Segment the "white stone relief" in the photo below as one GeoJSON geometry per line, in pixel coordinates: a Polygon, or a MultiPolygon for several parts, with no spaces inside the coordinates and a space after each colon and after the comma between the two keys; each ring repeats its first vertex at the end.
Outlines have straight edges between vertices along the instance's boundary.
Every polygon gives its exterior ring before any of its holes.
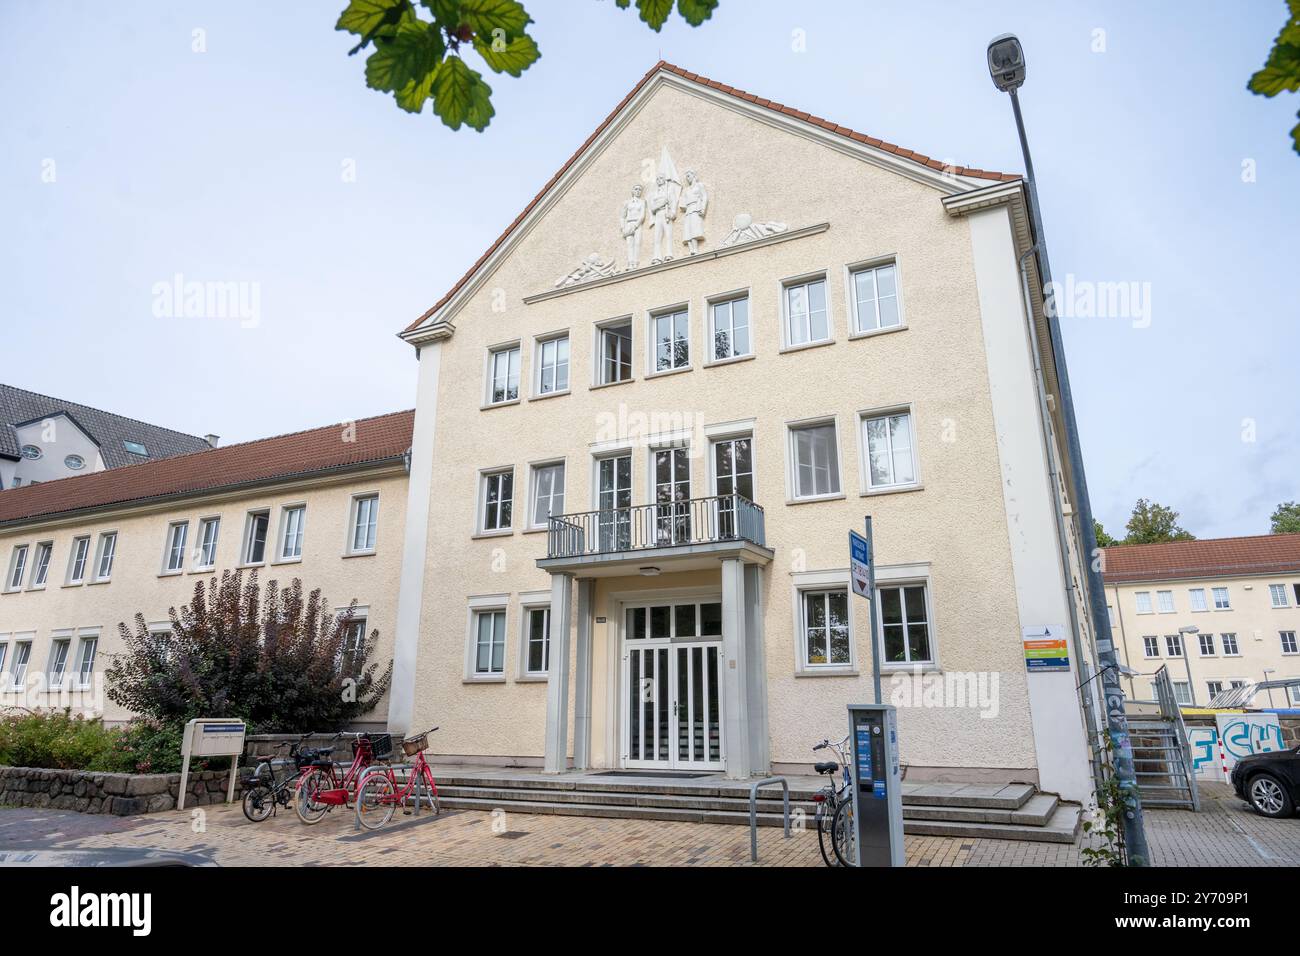
{"type": "Polygon", "coordinates": [[[649,213],[654,234],[652,263],[656,264],[673,259],[673,224],[677,217],[682,186],[680,177],[665,145],[662,149],[655,184],[649,200],[649,213]]]}
{"type": "Polygon", "coordinates": [[[699,244],[704,238],[704,220],[708,204],[708,192],[694,170],[688,170],[686,174],[686,184],[680,195],[680,208],[683,214],[683,242],[688,246],[688,254],[693,256],[697,253],[699,244]]]}
{"type": "Polygon", "coordinates": [[[578,284],[582,282],[614,275],[616,270],[615,263],[612,258],[606,259],[597,252],[593,252],[585,258],[577,268],[556,280],[555,287],[559,288],[578,284]]]}
{"type": "Polygon", "coordinates": [[[642,197],[643,187],[639,184],[633,187],[632,197],[624,202],[620,212],[620,231],[626,242],[626,270],[632,270],[638,268],[647,202],[642,197]]]}
{"type": "Polygon", "coordinates": [[[786,223],[778,221],[763,221],[755,222],[749,213],[739,213],[733,221],[733,229],[723,240],[721,244],[725,247],[786,232],[788,228],[786,223]]]}

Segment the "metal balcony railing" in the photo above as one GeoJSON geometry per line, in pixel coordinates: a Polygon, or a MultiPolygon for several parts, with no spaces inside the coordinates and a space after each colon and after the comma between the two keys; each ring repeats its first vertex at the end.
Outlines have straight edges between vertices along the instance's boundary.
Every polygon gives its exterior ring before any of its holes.
{"type": "Polygon", "coordinates": [[[760,506],[738,494],[724,495],[556,516],[548,518],[548,558],[567,558],[730,541],[748,541],[765,548],[764,512],[760,506]]]}

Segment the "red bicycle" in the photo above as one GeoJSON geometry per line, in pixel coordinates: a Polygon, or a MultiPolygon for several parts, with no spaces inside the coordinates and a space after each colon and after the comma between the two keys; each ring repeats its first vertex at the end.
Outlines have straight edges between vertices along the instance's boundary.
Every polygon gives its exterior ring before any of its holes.
{"type": "MultiPolygon", "coordinates": [[[[332,747],[322,751],[318,760],[304,773],[297,786],[295,808],[300,820],[307,824],[318,823],[334,806],[350,806],[358,784],[364,773],[377,762],[391,758],[392,746],[391,736],[387,734],[358,734],[352,743],[353,759],[346,771],[340,776],[339,767],[331,758],[332,747]]],[[[339,740],[345,734],[339,734],[334,739],[339,740]]]]}
{"type": "Polygon", "coordinates": [[[427,797],[435,815],[440,814],[440,805],[434,776],[425,759],[424,752],[428,746],[428,735],[439,729],[434,728],[402,741],[404,755],[416,757],[414,763],[407,773],[405,785],[398,789],[392,768],[374,769],[365,772],[356,793],[356,811],[358,824],[374,831],[389,822],[398,806],[405,805],[414,794],[416,813],[427,797]]]}

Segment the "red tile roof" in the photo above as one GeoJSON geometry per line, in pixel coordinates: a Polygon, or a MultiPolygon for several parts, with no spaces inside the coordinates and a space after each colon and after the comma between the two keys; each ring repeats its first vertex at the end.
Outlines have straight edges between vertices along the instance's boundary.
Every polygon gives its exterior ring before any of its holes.
{"type": "Polygon", "coordinates": [[[1107,585],[1161,580],[1274,574],[1300,571],[1300,534],[1279,534],[1137,545],[1121,545],[1104,549],[1103,579],[1107,585]]]}
{"type": "Polygon", "coordinates": [[[400,458],[411,445],[414,412],[410,410],[202,451],[195,453],[12,489],[0,493],[0,525],[20,523],[86,509],[179,496],[199,495],[249,483],[274,481],[400,458]]]}
{"type": "MultiPolygon", "coordinates": [[[[949,168],[943,162],[816,116],[723,84],[661,60],[650,69],[586,140],[549,180],[516,218],[447,293],[403,331],[409,332],[417,328],[451,299],[492,255],[574,163],[655,74],[664,71],[745,101],[803,121],[847,138],[897,155],[940,172],[949,168]]],[[[1013,181],[1021,179],[1020,175],[960,166],[950,167],[956,175],[998,181],[1013,181]]]]}

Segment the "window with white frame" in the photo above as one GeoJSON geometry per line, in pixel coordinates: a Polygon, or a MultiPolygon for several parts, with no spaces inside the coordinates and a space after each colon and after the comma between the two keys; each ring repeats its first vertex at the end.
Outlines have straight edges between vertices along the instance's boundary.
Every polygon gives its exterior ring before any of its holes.
{"type": "Polygon", "coordinates": [[[1188,591],[1190,607],[1193,612],[1206,611],[1208,608],[1206,597],[1206,593],[1204,588],[1193,588],[1188,591]]]}
{"type": "Polygon", "coordinates": [[[748,295],[712,302],[709,307],[713,361],[723,361],[751,354],[751,345],[748,295]]]}
{"type": "Polygon", "coordinates": [[[247,518],[243,550],[243,563],[247,565],[261,564],[265,561],[269,524],[269,511],[263,510],[249,513],[247,518]]]}
{"type": "Polygon", "coordinates": [[[1174,613],[1175,609],[1172,590],[1161,590],[1156,592],[1157,600],[1157,606],[1160,613],[1174,613]]]}
{"type": "Polygon", "coordinates": [[[810,669],[826,666],[849,666],[852,662],[848,593],[843,587],[829,590],[807,590],[801,592],[802,612],[802,645],[804,665],[810,669]]]}
{"type": "Polygon", "coordinates": [[[1207,681],[1207,688],[1210,701],[1212,700],[1224,691],[1224,685],[1222,681],[1207,681]]]}
{"type": "Polygon", "coordinates": [[[5,667],[4,667],[9,646],[7,641],[3,639],[9,635],[0,635],[0,675],[5,674],[5,667]]]}
{"type": "Polygon", "coordinates": [[[1160,655],[1159,640],[1157,636],[1143,636],[1144,656],[1148,658],[1158,658],[1160,655]]]}
{"type": "Polygon", "coordinates": [[[1181,634],[1175,634],[1173,635],[1166,635],[1165,639],[1167,654],[1171,657],[1178,657],[1182,656],[1182,638],[1181,634]]]}
{"type": "Polygon", "coordinates": [[[600,551],[625,550],[631,547],[632,524],[631,503],[631,486],[632,460],[630,454],[599,458],[596,465],[596,507],[598,511],[598,546],[600,551]]]}
{"type": "Polygon", "coordinates": [[[1229,591],[1227,587],[1216,587],[1212,589],[1215,610],[1230,609],[1229,591]]]}
{"type": "Polygon", "coordinates": [[[877,588],[880,605],[880,624],[883,647],[882,661],[889,663],[924,664],[934,662],[926,584],[918,583],[895,586],[882,586],[877,588]]]}
{"type": "Polygon", "coordinates": [[[810,499],[838,495],[841,491],[836,429],[834,422],[825,422],[790,427],[789,432],[792,469],[792,490],[794,499],[810,499]]]}
{"type": "Polygon", "coordinates": [[[752,436],[746,435],[712,441],[712,457],[714,493],[718,497],[717,504],[718,533],[722,538],[730,538],[738,535],[743,529],[737,515],[739,504],[734,496],[738,496],[749,501],[754,501],[754,470],[752,446],[752,436]]]}
{"type": "Polygon", "coordinates": [[[200,520],[199,537],[199,545],[197,553],[197,567],[205,569],[215,567],[217,546],[219,538],[220,524],[220,517],[210,517],[200,520]]]}
{"type": "Polygon", "coordinates": [[[1294,654],[1298,653],[1297,638],[1295,631],[1280,631],[1281,650],[1283,654],[1294,654]]]}
{"type": "Polygon", "coordinates": [[[96,558],[95,581],[107,581],[111,576],[115,555],[117,536],[116,532],[105,532],[100,535],[96,558]]]}
{"type": "Polygon", "coordinates": [[[567,333],[538,341],[536,351],[537,379],[535,385],[535,394],[544,395],[561,393],[569,390],[570,351],[570,341],[567,333]]]}
{"type": "Polygon", "coordinates": [[[650,315],[650,330],[653,360],[653,372],[657,373],[690,367],[689,317],[686,308],[650,315]]]}
{"type": "Polygon", "coordinates": [[[526,677],[545,677],[549,672],[549,637],[550,609],[546,607],[530,607],[525,609],[526,642],[523,672],[526,677]]]}
{"type": "Polygon", "coordinates": [[[597,354],[599,362],[597,380],[597,384],[609,384],[631,380],[632,376],[632,323],[629,318],[601,325],[597,330],[597,354]]]}
{"type": "Polygon", "coordinates": [[[1200,656],[1216,656],[1215,640],[1213,633],[1202,633],[1198,635],[1200,656]]]}
{"type": "Polygon", "coordinates": [[[494,350],[489,352],[489,376],[487,404],[497,404],[517,400],[519,396],[520,356],[520,347],[516,344],[494,350]]]}
{"type": "Polygon", "coordinates": [[[512,526],[513,486],[513,468],[496,471],[487,472],[482,475],[481,506],[480,513],[481,517],[480,532],[486,533],[509,530],[512,526]]]}
{"type": "Polygon", "coordinates": [[[352,501],[352,516],[349,551],[354,554],[374,552],[376,546],[377,522],[379,499],[377,493],[355,496],[352,501]]]}
{"type": "Polygon", "coordinates": [[[1173,688],[1176,702],[1181,705],[1190,705],[1192,701],[1190,685],[1188,681],[1172,681],[1173,688]]]}
{"type": "Polygon", "coordinates": [[[1284,608],[1288,606],[1287,591],[1285,584],[1270,584],[1269,588],[1271,604],[1272,608],[1284,608]]]}
{"type": "Polygon", "coordinates": [[[188,521],[172,522],[168,527],[167,541],[165,550],[164,569],[165,573],[178,573],[183,570],[186,542],[188,531],[188,521]]]}
{"type": "Polygon", "coordinates": [[[60,638],[52,641],[50,660],[47,672],[49,688],[56,690],[62,687],[66,671],[71,638],[60,638]]]}
{"type": "Polygon", "coordinates": [[[355,677],[360,674],[362,662],[361,653],[365,646],[368,621],[364,613],[355,613],[344,629],[342,646],[339,651],[342,657],[340,664],[341,672],[355,677]]]}
{"type": "Polygon", "coordinates": [[[901,487],[916,484],[915,452],[910,411],[901,410],[890,414],[862,418],[862,445],[866,455],[865,472],[867,487],[871,490],[901,487]]]}
{"type": "Polygon", "coordinates": [[[785,325],[786,345],[790,347],[827,341],[831,338],[827,306],[825,277],[821,276],[810,280],[788,283],[783,286],[783,301],[785,325]]]}
{"type": "Polygon", "coordinates": [[[44,587],[47,581],[49,567],[52,555],[52,542],[42,542],[37,544],[32,577],[30,586],[34,588],[44,587]]]}
{"type": "Polygon", "coordinates": [[[91,683],[93,675],[98,641],[97,636],[82,636],[80,645],[77,663],[77,680],[80,687],[88,687],[91,683]]]}
{"type": "Polygon", "coordinates": [[[286,506],[281,513],[281,522],[280,545],[278,558],[282,561],[300,559],[302,554],[305,518],[305,505],[286,506]]]}
{"type": "Polygon", "coordinates": [[[14,547],[12,554],[8,574],[5,581],[6,589],[11,591],[21,589],[23,582],[27,565],[29,545],[24,544],[14,547]]]}
{"type": "Polygon", "coordinates": [[[79,584],[85,579],[86,566],[89,555],[90,543],[90,536],[79,536],[74,539],[69,558],[69,565],[67,583],[72,584],[79,584]]]}
{"type": "Polygon", "coordinates": [[[472,666],[472,675],[481,677],[503,675],[504,669],[506,614],[504,609],[474,611],[474,640],[472,666]]]}
{"type": "Polygon", "coordinates": [[[902,323],[898,301],[895,264],[890,262],[856,269],[850,273],[850,284],[853,298],[854,332],[861,333],[898,327],[902,323]]]}
{"type": "Polygon", "coordinates": [[[1292,706],[1300,707],[1300,685],[1292,685],[1287,688],[1287,693],[1292,706]]]}
{"type": "Polygon", "coordinates": [[[29,665],[32,646],[32,641],[18,641],[13,645],[13,661],[11,669],[11,688],[16,689],[22,689],[25,683],[27,670],[29,665]]]}
{"type": "Polygon", "coordinates": [[[1235,633],[1221,633],[1220,638],[1224,656],[1238,656],[1240,653],[1237,641],[1237,637],[1235,633]]]}
{"type": "Polygon", "coordinates": [[[1149,591],[1140,591],[1135,593],[1136,610],[1138,614],[1146,614],[1153,613],[1151,595],[1149,591]]]}
{"type": "Polygon", "coordinates": [[[565,462],[553,462],[532,466],[532,501],[531,528],[547,528],[549,517],[562,515],[564,511],[565,485],[565,462]]]}

